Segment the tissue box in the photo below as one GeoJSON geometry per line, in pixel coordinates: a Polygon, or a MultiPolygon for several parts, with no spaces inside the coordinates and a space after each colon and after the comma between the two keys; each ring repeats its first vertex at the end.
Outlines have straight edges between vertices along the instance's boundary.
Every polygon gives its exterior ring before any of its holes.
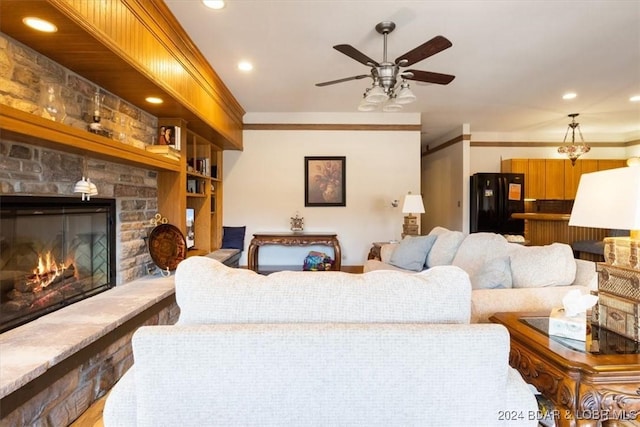
{"type": "Polygon", "coordinates": [[[552,310],[549,319],[549,335],[552,335],[577,340],[582,341],[586,341],[587,331],[586,313],[582,313],[572,317],[566,316],[564,308],[556,308],[552,310]]]}

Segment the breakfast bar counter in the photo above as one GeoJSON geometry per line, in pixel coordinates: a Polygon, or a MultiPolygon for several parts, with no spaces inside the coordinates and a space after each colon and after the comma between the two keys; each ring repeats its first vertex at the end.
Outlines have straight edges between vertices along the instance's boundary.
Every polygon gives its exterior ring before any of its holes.
{"type": "Polygon", "coordinates": [[[608,229],[569,226],[570,213],[515,213],[511,215],[515,219],[525,219],[525,239],[535,246],[546,245],[556,242],[566,243],[570,245],[575,241],[586,240],[603,240],[608,233],[608,229]]]}

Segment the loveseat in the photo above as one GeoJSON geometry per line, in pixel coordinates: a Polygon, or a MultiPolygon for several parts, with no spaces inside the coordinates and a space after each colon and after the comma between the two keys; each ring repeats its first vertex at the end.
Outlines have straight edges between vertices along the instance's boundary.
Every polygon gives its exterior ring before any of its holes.
{"type": "Polygon", "coordinates": [[[553,308],[562,306],[562,299],[570,290],[579,289],[584,295],[597,288],[597,275],[594,262],[574,258],[572,249],[568,244],[556,243],[544,246],[526,246],[508,241],[504,236],[494,233],[478,233],[466,234],[441,227],[434,227],[427,236],[408,237],[396,244],[388,244],[381,246],[381,260],[367,260],[363,271],[390,270],[410,272],[420,271],[442,265],[454,265],[469,273],[472,289],[471,323],[486,323],[493,313],[518,311],[550,313],[553,308]]]}
{"type": "Polygon", "coordinates": [[[439,266],[417,274],[389,271],[352,274],[341,272],[278,272],[265,277],[248,270],[229,268],[207,257],[191,257],[180,263],[175,274],[176,299],[181,311],[178,323],[172,326],[148,326],[138,329],[133,336],[134,365],[110,391],[103,413],[104,426],[439,426],[463,426],[536,425],[537,399],[520,375],[508,365],[509,335],[505,327],[495,324],[469,324],[471,288],[468,274],[456,266],[439,266]],[[524,414],[516,420],[509,420],[511,413],[524,414]]]}

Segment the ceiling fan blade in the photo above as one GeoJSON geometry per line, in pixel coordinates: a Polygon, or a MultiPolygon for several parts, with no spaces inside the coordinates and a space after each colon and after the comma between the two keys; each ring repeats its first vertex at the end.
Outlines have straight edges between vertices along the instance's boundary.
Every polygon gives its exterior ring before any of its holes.
{"type": "Polygon", "coordinates": [[[347,44],[334,45],[333,48],[344,54],[361,63],[367,66],[374,67],[380,66],[376,61],[370,58],[352,46],[347,44]]]}
{"type": "Polygon", "coordinates": [[[371,77],[370,73],[365,75],[359,75],[340,79],[324,82],[314,84],[319,87],[327,86],[330,85],[344,82],[353,80],[357,80],[369,77],[371,77]]]}
{"type": "Polygon", "coordinates": [[[395,61],[395,63],[401,66],[409,66],[431,56],[452,46],[452,43],[445,37],[439,35],[399,57],[395,61]]]}
{"type": "Polygon", "coordinates": [[[445,85],[449,83],[454,80],[455,76],[446,74],[437,73],[418,70],[407,70],[408,73],[413,73],[412,77],[408,75],[404,77],[408,80],[411,80],[424,82],[445,85]]]}

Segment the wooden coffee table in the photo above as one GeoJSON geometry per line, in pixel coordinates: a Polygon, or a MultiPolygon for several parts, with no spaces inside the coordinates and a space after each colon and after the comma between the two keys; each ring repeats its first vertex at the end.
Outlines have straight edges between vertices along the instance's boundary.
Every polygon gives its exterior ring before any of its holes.
{"type": "Polygon", "coordinates": [[[502,324],[508,329],[511,338],[510,365],[518,370],[526,381],[534,386],[555,405],[553,413],[557,426],[618,426],[639,425],[636,419],[640,421],[640,344],[592,324],[591,337],[584,342],[549,336],[546,332],[548,328],[548,314],[532,313],[498,313],[490,317],[491,322],[502,324]]]}

